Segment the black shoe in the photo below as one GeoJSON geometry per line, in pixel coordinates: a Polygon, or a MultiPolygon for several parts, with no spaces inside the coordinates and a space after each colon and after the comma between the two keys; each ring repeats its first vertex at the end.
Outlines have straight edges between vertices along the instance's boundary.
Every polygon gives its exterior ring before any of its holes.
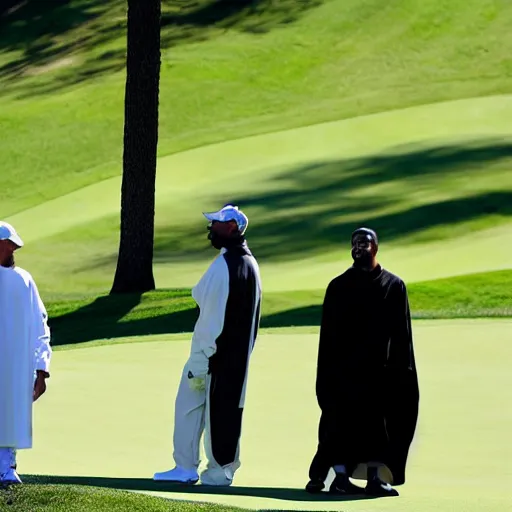
{"type": "Polygon", "coordinates": [[[305,488],[306,491],[313,494],[319,493],[324,489],[325,485],[323,480],[315,479],[311,479],[307,484],[305,488]]]}
{"type": "Polygon", "coordinates": [[[378,478],[373,478],[368,481],[365,490],[365,494],[376,497],[399,496],[399,493],[389,484],[383,481],[378,478]]]}
{"type": "Polygon", "coordinates": [[[355,485],[350,481],[349,477],[345,474],[339,473],[335,477],[329,489],[329,493],[339,495],[356,495],[364,493],[364,489],[355,485]]]}

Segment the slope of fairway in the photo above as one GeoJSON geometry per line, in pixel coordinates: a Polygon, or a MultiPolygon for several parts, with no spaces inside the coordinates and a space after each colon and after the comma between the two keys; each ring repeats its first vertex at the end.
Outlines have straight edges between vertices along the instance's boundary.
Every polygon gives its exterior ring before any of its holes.
{"type": "Polygon", "coordinates": [[[314,498],[303,492],[308,466],[315,449],[318,413],[314,392],[317,334],[263,334],[257,344],[252,361],[241,448],[242,466],[231,489],[214,489],[195,486],[189,489],[151,482],[152,473],[171,467],[173,404],[182,366],[188,355],[189,341],[158,341],[60,351],[55,352],[52,374],[47,393],[35,406],[35,442],[33,450],[19,453],[19,469],[26,481],[75,484],[141,491],[174,498],[198,500],[259,509],[278,509],[368,511],[392,510],[399,512],[411,511],[452,510],[502,512],[509,509],[511,500],[508,483],[512,475],[507,463],[512,455],[508,439],[512,424],[510,406],[512,383],[509,369],[512,362],[512,323],[508,321],[417,321],[413,324],[421,390],[420,421],[410,456],[406,483],[399,499],[335,503],[327,497],[314,498]]]}
{"type": "MultiPolygon", "coordinates": [[[[163,2],[169,16],[164,20],[160,102],[159,156],[214,142],[432,102],[510,93],[512,40],[509,21],[512,17],[512,3],[494,0],[420,0],[404,0],[384,3],[380,0],[335,0],[317,1],[293,0],[245,2],[186,0],[178,4],[163,2]],[[226,11],[226,4],[239,5],[237,15],[216,18],[215,11],[226,11]],[[183,32],[192,32],[193,38],[184,37],[183,32]]],[[[125,32],[125,1],[70,0],[56,7],[35,8],[37,1],[20,2],[13,14],[0,19],[0,147],[3,168],[0,195],[0,216],[4,217],[121,173],[122,158],[125,32]]],[[[446,123],[443,115],[438,124],[446,123]]]]}
{"type": "MultiPolygon", "coordinates": [[[[360,224],[369,224],[380,232],[383,264],[409,281],[425,280],[510,267],[512,195],[512,129],[508,119],[512,118],[512,96],[497,96],[416,107],[223,143],[170,156],[159,160],[156,219],[155,270],[158,287],[191,287],[213,255],[205,239],[205,224],[201,212],[237,200],[250,217],[249,242],[261,262],[266,290],[320,289],[349,262],[348,242],[350,231],[360,224]],[[489,251],[489,247],[500,245],[502,249],[489,251]]],[[[110,286],[116,263],[120,179],[115,177],[5,219],[17,226],[27,244],[18,255],[19,264],[32,270],[44,292],[52,296],[99,292],[110,286]]]]}

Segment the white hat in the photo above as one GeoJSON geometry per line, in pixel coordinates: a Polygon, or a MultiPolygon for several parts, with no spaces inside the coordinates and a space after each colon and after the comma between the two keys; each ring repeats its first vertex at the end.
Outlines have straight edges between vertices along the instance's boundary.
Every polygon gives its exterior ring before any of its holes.
{"type": "Polygon", "coordinates": [[[216,212],[208,213],[202,213],[209,221],[216,221],[223,222],[236,221],[240,234],[244,234],[247,228],[248,224],[248,219],[246,215],[236,206],[230,205],[226,205],[220,210],[216,212]]]}
{"type": "Polygon", "coordinates": [[[17,233],[13,226],[5,222],[0,221],[0,240],[9,240],[16,244],[19,247],[23,247],[24,243],[17,233]]]}

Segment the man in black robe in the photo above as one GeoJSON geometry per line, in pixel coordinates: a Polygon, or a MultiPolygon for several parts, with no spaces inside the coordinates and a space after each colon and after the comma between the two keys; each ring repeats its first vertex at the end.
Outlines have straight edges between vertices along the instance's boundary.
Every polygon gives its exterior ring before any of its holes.
{"type": "Polygon", "coordinates": [[[405,470],[409,449],[414,436],[418,416],[419,392],[413,345],[410,312],[406,286],[400,278],[386,270],[377,262],[378,238],[374,230],[359,228],[352,235],[353,266],[331,281],[326,292],[323,305],[317,368],[316,393],[321,413],[318,448],[310,467],[307,491],[313,493],[322,491],[330,468],[334,469],[336,475],[329,489],[332,494],[344,495],[364,493],[371,496],[395,496],[399,493],[391,486],[405,483],[405,470]],[[364,489],[351,483],[349,477],[368,480],[364,489]]]}

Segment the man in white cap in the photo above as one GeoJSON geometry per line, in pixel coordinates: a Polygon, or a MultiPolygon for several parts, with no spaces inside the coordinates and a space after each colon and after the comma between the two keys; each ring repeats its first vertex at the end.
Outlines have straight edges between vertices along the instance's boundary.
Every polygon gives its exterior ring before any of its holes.
{"type": "Polygon", "coordinates": [[[199,316],[193,332],[190,356],[184,367],[175,405],[174,450],[175,469],[154,475],[154,480],[194,484],[200,479],[203,485],[231,485],[236,470],[240,467],[239,446],[247,382],[249,361],[258,332],[262,289],[258,264],[248,247],[244,237],[249,219],[236,206],[228,205],[216,212],[203,214],[210,221],[208,237],[214,247],[221,251],[192,291],[192,295],[199,308],[199,316]],[[200,463],[200,438],[204,431],[207,466],[199,478],[198,468],[200,463]]]}
{"type": "Polygon", "coordinates": [[[47,313],[39,295],[37,287],[32,277],[27,271],[15,266],[14,252],[23,246],[23,242],[12,226],[5,222],[0,222],[0,409],[0,484],[22,483],[16,470],[16,449],[27,449],[32,447],[32,405],[46,390],[46,380],[49,376],[49,370],[52,351],[50,344],[50,333],[47,323],[47,313]]]}

